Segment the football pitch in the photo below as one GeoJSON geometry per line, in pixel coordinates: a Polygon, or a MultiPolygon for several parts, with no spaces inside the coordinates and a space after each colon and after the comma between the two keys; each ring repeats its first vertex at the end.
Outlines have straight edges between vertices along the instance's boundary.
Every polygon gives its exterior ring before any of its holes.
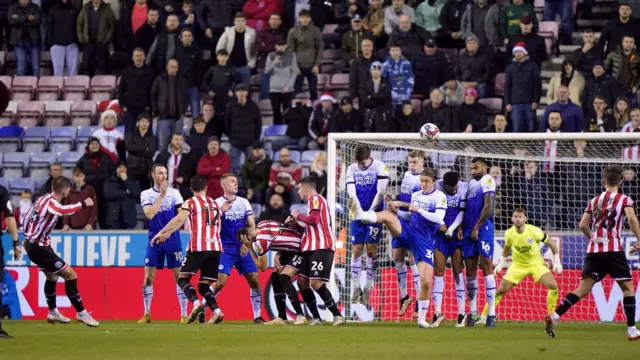
{"type": "Polygon", "coordinates": [[[131,322],[103,322],[99,328],[93,329],[80,324],[51,325],[44,322],[25,321],[21,322],[3,322],[4,327],[15,339],[0,340],[0,359],[14,360],[23,359],[200,359],[206,357],[212,359],[366,359],[503,359],[517,360],[536,359],[637,359],[640,343],[626,340],[626,324],[578,324],[560,323],[554,340],[547,338],[541,323],[499,323],[495,329],[475,328],[454,328],[452,323],[446,323],[436,329],[418,329],[414,323],[349,323],[343,327],[322,326],[318,327],[266,326],[247,323],[225,323],[218,325],[184,324],[163,322],[141,325],[131,322]]]}

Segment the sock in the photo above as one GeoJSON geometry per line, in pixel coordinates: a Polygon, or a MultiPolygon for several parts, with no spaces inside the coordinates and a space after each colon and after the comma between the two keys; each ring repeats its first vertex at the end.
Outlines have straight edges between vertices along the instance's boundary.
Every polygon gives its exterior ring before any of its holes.
{"type": "Polygon", "coordinates": [[[361,212],[359,220],[370,223],[376,223],[377,221],[377,217],[375,211],[370,210],[370,211],[361,212]]]}
{"type": "Polygon", "coordinates": [[[457,302],[458,314],[464,315],[465,313],[465,285],[464,278],[462,273],[459,273],[456,279],[456,296],[457,302]]]}
{"type": "Polygon", "coordinates": [[[425,320],[426,315],[428,311],[430,300],[418,300],[418,307],[419,311],[418,322],[424,322],[425,320]]]}
{"type": "Polygon", "coordinates": [[[299,302],[297,290],[296,290],[291,281],[291,276],[284,274],[280,274],[279,278],[280,280],[279,282],[283,288],[287,295],[293,307],[296,312],[296,315],[304,315],[300,302],[299,302]]]}
{"type": "Polygon", "coordinates": [[[574,305],[580,300],[578,296],[572,293],[568,293],[565,297],[557,307],[555,313],[551,315],[556,319],[557,319],[565,313],[574,305]]]}
{"type": "Polygon", "coordinates": [[[408,294],[407,287],[407,273],[408,273],[406,264],[404,262],[396,262],[395,264],[397,276],[399,287],[401,294],[401,298],[405,298],[408,294]]]}
{"type": "Polygon", "coordinates": [[[220,312],[218,311],[217,313],[214,311],[219,310],[218,308],[218,307],[215,296],[209,284],[203,283],[199,283],[198,286],[198,291],[204,298],[206,302],[206,304],[216,315],[220,312]]]}
{"type": "Polygon", "coordinates": [[[442,304],[444,285],[444,278],[440,276],[434,276],[433,294],[433,298],[435,310],[435,314],[439,316],[442,314],[442,304]]]}
{"type": "Polygon", "coordinates": [[[320,316],[317,308],[315,295],[310,287],[307,288],[301,291],[301,293],[307,307],[311,313],[314,319],[320,319],[320,316]]]}
{"type": "Polygon", "coordinates": [[[221,289],[214,288],[211,284],[210,288],[212,293],[213,293],[214,297],[218,297],[217,296],[221,290],[221,289]]]}
{"type": "Polygon", "coordinates": [[[414,286],[416,291],[416,297],[419,292],[420,287],[420,283],[419,270],[417,265],[415,264],[413,265],[411,265],[411,269],[412,273],[414,286]]]}
{"type": "Polygon", "coordinates": [[[44,286],[44,292],[47,304],[50,311],[54,310],[57,308],[56,301],[56,287],[57,281],[54,281],[46,280],[44,286]]]}
{"type": "Polygon", "coordinates": [[[351,267],[352,285],[354,289],[356,288],[360,288],[360,281],[362,266],[362,256],[357,256],[359,257],[352,256],[351,263],[351,267]]]}
{"type": "Polygon", "coordinates": [[[477,293],[478,287],[477,278],[474,276],[468,276],[467,279],[467,297],[469,302],[469,306],[471,314],[477,314],[476,291],[477,293]]]}
{"type": "Polygon", "coordinates": [[[367,281],[365,287],[368,289],[372,289],[376,276],[378,265],[378,259],[376,258],[369,258],[368,256],[367,261],[366,275],[367,281]]]}
{"type": "Polygon", "coordinates": [[[143,286],[143,294],[144,308],[145,314],[150,314],[150,310],[154,291],[152,286],[143,286]]]}
{"type": "Polygon", "coordinates": [[[261,293],[261,288],[259,287],[254,289],[254,288],[250,289],[250,297],[252,305],[254,319],[259,318],[261,315],[262,298],[261,293]]]}
{"type": "Polygon", "coordinates": [[[182,290],[179,285],[176,285],[176,291],[181,311],[181,316],[183,317],[187,316],[187,308],[188,300],[186,296],[182,290]]]}
{"type": "Polygon", "coordinates": [[[286,307],[286,296],[284,288],[280,282],[278,273],[274,271],[271,275],[270,278],[276,304],[276,308],[278,312],[278,317],[284,320],[287,320],[286,307]]]}
{"type": "Polygon", "coordinates": [[[487,301],[488,305],[488,316],[495,316],[496,312],[495,307],[496,281],[494,275],[484,276],[485,281],[485,285],[487,301]]]}
{"type": "Polygon", "coordinates": [[[77,279],[72,280],[65,281],[65,290],[68,298],[75,309],[79,313],[85,310],[79,293],[77,287],[77,279]]]}
{"type": "Polygon", "coordinates": [[[324,303],[325,305],[331,312],[334,316],[342,316],[342,315],[338,309],[333,297],[331,293],[324,283],[317,291],[324,303]]]}
{"type": "Polygon", "coordinates": [[[195,305],[195,302],[199,300],[198,299],[197,294],[195,288],[191,284],[188,279],[178,279],[178,284],[181,288],[185,297],[195,305]]]}
{"type": "MultiPolygon", "coordinates": [[[[547,297],[547,304],[548,314],[552,314],[557,304],[558,294],[559,293],[558,289],[554,289],[556,290],[548,290],[547,297]]],[[[497,306],[497,301],[496,304],[497,306]]]]}
{"type": "Polygon", "coordinates": [[[628,327],[635,327],[635,318],[636,304],[636,300],[634,296],[625,296],[623,299],[623,305],[628,327]]]}

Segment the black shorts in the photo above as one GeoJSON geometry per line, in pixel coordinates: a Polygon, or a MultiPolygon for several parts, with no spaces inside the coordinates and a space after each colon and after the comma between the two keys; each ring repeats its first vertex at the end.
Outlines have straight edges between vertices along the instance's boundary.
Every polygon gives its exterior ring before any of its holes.
{"type": "Polygon", "coordinates": [[[331,274],[334,256],[334,252],[330,250],[318,250],[310,252],[306,252],[302,254],[302,261],[299,270],[299,276],[300,276],[314,280],[321,280],[328,282],[331,274]]]}
{"type": "Polygon", "coordinates": [[[200,270],[200,279],[204,279],[217,282],[219,261],[221,252],[217,251],[206,251],[194,252],[188,251],[179,270],[180,274],[195,275],[200,270]]]}
{"type": "Polygon", "coordinates": [[[627,280],[632,279],[631,270],[626,258],[625,252],[621,251],[617,252],[591,253],[586,255],[583,265],[583,269],[581,275],[581,279],[589,277],[596,277],[596,281],[600,281],[608,275],[615,280],[627,280]]]}
{"type": "Polygon", "coordinates": [[[29,258],[32,262],[38,266],[39,270],[43,271],[47,273],[56,274],[63,270],[68,266],[53,250],[50,246],[40,246],[26,241],[24,247],[29,258]]]}
{"type": "Polygon", "coordinates": [[[300,266],[302,263],[303,258],[303,254],[298,252],[286,251],[279,251],[280,257],[279,261],[282,267],[288,267],[293,269],[299,273],[300,271],[300,266]]]}

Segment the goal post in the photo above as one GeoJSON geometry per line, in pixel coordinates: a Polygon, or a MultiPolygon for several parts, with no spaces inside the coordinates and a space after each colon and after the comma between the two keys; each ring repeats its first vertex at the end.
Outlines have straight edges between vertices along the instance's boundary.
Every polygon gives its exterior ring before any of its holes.
{"type": "MultiPolygon", "coordinates": [[[[330,133],[327,141],[328,169],[327,197],[332,217],[332,228],[338,240],[330,287],[347,320],[364,321],[410,321],[413,313],[411,308],[402,318],[397,315],[400,299],[396,270],[391,256],[392,248],[391,236],[385,227],[378,249],[379,264],[369,306],[351,303],[351,239],[346,189],[344,178],[348,165],[354,162],[355,147],[363,143],[372,149],[372,157],[383,162],[389,169],[390,177],[387,193],[398,196],[403,175],[407,170],[407,153],[413,149],[425,153],[425,168],[433,167],[440,177],[448,171],[458,171],[463,181],[468,181],[471,175],[470,166],[472,157],[482,157],[488,160],[497,185],[494,218],[495,230],[494,265],[502,251],[504,231],[509,228],[512,210],[520,206],[527,210],[529,222],[541,227],[559,245],[565,271],[556,277],[559,285],[560,299],[578,285],[583,258],[588,241],[579,231],[577,225],[588,200],[602,191],[601,170],[606,165],[622,165],[625,171],[621,191],[636,201],[640,198],[640,184],[637,179],[640,133],[474,133],[440,134],[437,141],[425,140],[415,133],[330,133]]],[[[593,293],[576,305],[563,319],[574,321],[624,321],[621,290],[609,278],[596,286],[593,293]]],[[[497,306],[498,320],[523,321],[542,321],[546,312],[546,290],[527,278],[511,291],[497,306]]],[[[443,311],[448,321],[456,318],[456,296],[449,261],[446,272],[443,311]]],[[[636,286],[640,275],[638,255],[630,255],[629,250],[637,239],[626,230],[623,236],[628,260],[632,268],[636,286]]],[[[480,312],[486,302],[482,274],[479,273],[478,307],[480,312]]],[[[408,288],[409,294],[415,302],[416,295],[409,269],[408,288]]],[[[542,252],[546,262],[550,265],[551,253],[547,246],[543,246],[542,252]]],[[[366,284],[365,253],[360,283],[366,284]]],[[[434,313],[431,305],[428,318],[434,313]]]]}

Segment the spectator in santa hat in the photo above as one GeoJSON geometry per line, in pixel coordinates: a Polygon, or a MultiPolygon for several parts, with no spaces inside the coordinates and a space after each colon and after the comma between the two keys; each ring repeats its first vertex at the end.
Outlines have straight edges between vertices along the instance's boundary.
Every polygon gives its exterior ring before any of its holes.
{"type": "Polygon", "coordinates": [[[512,127],[514,132],[534,132],[536,127],[536,111],[541,94],[540,69],[533,61],[529,59],[527,51],[523,43],[516,43],[512,52],[515,60],[506,68],[506,76],[504,98],[506,112],[511,114],[512,127]]]}
{"type": "Polygon", "coordinates": [[[329,125],[330,119],[334,117],[338,111],[338,107],[335,106],[336,100],[331,93],[327,92],[320,97],[320,104],[314,107],[309,123],[309,136],[312,138],[307,147],[311,150],[324,150],[326,147],[327,139],[327,135],[329,131],[329,125]]]}
{"type": "Polygon", "coordinates": [[[101,145],[106,153],[117,163],[120,158],[124,158],[125,147],[124,144],[124,135],[116,128],[117,120],[117,115],[116,111],[110,109],[102,112],[100,119],[100,128],[93,133],[93,136],[99,139],[101,145]]]}

